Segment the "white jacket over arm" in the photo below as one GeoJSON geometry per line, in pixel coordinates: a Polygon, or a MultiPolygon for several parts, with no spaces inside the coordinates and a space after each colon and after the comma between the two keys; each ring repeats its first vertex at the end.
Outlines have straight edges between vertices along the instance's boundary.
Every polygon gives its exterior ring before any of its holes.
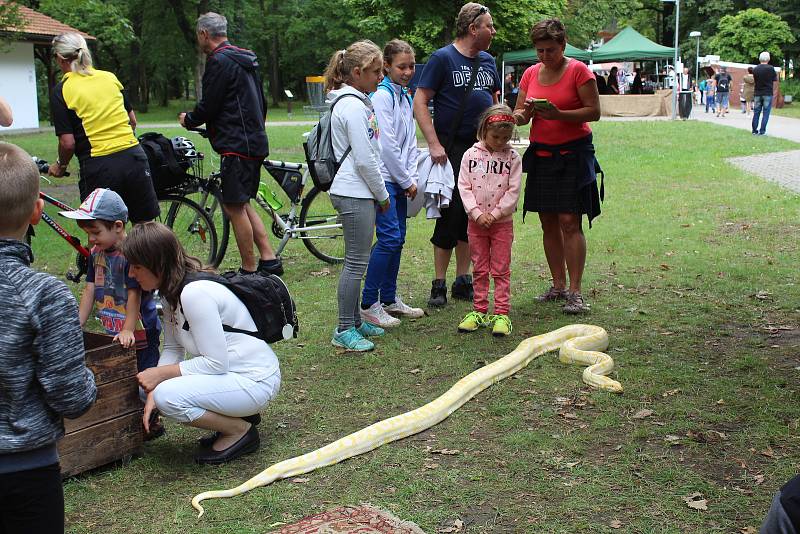
{"type": "Polygon", "coordinates": [[[350,146],[351,151],[342,163],[334,179],[329,193],[345,197],[374,199],[382,203],[389,197],[380,169],[380,148],[379,137],[380,133],[371,102],[365,94],[354,88],[345,84],[340,88],[329,93],[328,101],[331,102],[343,94],[354,94],[357,98],[348,97],[340,100],[334,108],[331,118],[332,139],[335,158],[339,161],[350,146]]]}
{"type": "Polygon", "coordinates": [[[381,157],[380,162],[381,173],[385,181],[394,183],[404,190],[418,183],[417,164],[418,152],[416,136],[416,128],[413,116],[413,109],[409,98],[402,93],[402,88],[399,84],[391,83],[383,83],[371,97],[380,130],[381,157]]]}

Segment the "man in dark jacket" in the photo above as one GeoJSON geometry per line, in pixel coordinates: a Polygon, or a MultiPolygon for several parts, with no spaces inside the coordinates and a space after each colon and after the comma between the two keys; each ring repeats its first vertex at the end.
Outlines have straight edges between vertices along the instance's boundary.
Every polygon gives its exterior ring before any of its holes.
{"type": "Polygon", "coordinates": [[[197,37],[200,49],[208,55],[202,82],[202,98],[193,111],[179,114],[179,122],[188,129],[206,124],[213,150],[221,155],[221,164],[223,206],[231,221],[242,261],[242,272],[256,272],[283,275],[283,267],[271,248],[263,222],[250,204],[250,199],[255,198],[259,184],[261,166],[268,153],[268,143],[265,129],[266,107],[257,58],[253,52],[233,46],[227,41],[227,21],[224,16],[211,12],[199,16],[197,23],[197,37]],[[254,242],[259,252],[259,259],[254,255],[253,247],[254,242]]]}
{"type": "Polygon", "coordinates": [[[42,213],[42,201],[38,199],[39,173],[30,156],[15,145],[0,142],[0,306],[3,310],[3,321],[0,327],[0,533],[64,533],[64,500],[56,441],[64,435],[63,417],[77,418],[90,408],[97,396],[94,376],[84,363],[84,348],[76,301],[64,283],[51,276],[31,269],[32,251],[23,241],[29,225],[38,223],[42,213]]]}

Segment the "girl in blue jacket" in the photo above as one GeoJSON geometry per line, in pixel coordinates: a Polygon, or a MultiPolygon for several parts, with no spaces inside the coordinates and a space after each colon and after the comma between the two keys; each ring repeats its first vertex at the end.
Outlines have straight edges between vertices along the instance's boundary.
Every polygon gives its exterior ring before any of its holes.
{"type": "Polygon", "coordinates": [[[406,231],[407,197],[413,200],[417,193],[417,163],[418,153],[411,97],[407,88],[415,72],[415,57],[413,48],[404,41],[396,39],[386,44],[383,52],[385,76],[371,97],[381,134],[381,152],[380,171],[389,195],[390,209],[376,214],[376,229],[377,243],[371,253],[361,300],[361,317],[365,320],[384,328],[400,325],[400,320],[392,316],[407,317],[421,317],[424,313],[421,308],[413,308],[404,303],[397,293],[397,280],[406,231]]]}

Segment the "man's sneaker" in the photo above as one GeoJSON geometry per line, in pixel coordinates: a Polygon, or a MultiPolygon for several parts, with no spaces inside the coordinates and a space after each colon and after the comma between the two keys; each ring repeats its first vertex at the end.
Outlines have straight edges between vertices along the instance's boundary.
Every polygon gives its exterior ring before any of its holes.
{"type": "Polygon", "coordinates": [[[380,302],[375,302],[367,309],[361,309],[360,314],[363,321],[371,323],[382,328],[386,328],[395,327],[401,324],[400,320],[390,315],[385,311],[380,302]]]}
{"type": "Polygon", "coordinates": [[[261,259],[258,263],[257,272],[263,274],[271,274],[281,276],[284,274],[284,269],[280,258],[274,258],[276,259],[266,260],[261,259]]]}
{"type": "Polygon", "coordinates": [[[370,341],[364,338],[358,330],[354,327],[351,327],[343,332],[335,330],[331,342],[334,346],[345,349],[348,352],[364,352],[374,350],[374,344],[370,341]]]}
{"type": "Polygon", "coordinates": [[[546,292],[536,297],[535,300],[539,302],[548,302],[566,299],[568,294],[567,289],[563,288],[556,288],[552,285],[546,292]]]}
{"type": "Polygon", "coordinates": [[[567,314],[580,314],[589,311],[590,306],[584,302],[582,295],[578,292],[569,292],[567,296],[567,301],[563,308],[563,312],[567,314]]]}
{"type": "Polygon", "coordinates": [[[513,330],[511,321],[507,315],[499,314],[492,317],[493,328],[492,329],[492,336],[499,337],[508,336],[513,330]]]}
{"type": "Polygon", "coordinates": [[[458,275],[451,286],[451,293],[452,297],[461,300],[472,301],[474,296],[474,292],[472,280],[472,276],[468,274],[466,275],[458,275]]]}
{"type": "Polygon", "coordinates": [[[403,302],[399,296],[396,296],[394,303],[383,305],[383,309],[390,315],[412,318],[419,318],[424,316],[424,310],[421,308],[417,308],[409,306],[403,302]]]}
{"type": "Polygon", "coordinates": [[[486,324],[488,315],[477,311],[470,311],[465,317],[458,326],[458,332],[474,332],[486,324]]]}
{"type": "Polygon", "coordinates": [[[364,338],[373,337],[379,337],[385,335],[385,330],[382,328],[368,321],[362,320],[361,325],[356,329],[364,338]]]}
{"type": "Polygon", "coordinates": [[[446,281],[443,279],[434,279],[432,282],[430,297],[428,301],[428,306],[433,307],[442,307],[446,305],[447,301],[447,294],[446,281]]]}

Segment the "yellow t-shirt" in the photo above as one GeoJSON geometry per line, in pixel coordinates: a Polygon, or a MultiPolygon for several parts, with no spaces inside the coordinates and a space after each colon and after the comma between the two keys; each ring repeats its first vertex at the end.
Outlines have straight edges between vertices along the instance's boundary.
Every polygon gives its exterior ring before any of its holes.
{"type": "Polygon", "coordinates": [[[137,145],[137,140],[129,123],[128,113],[122,85],[113,73],[90,68],[90,76],[72,72],[66,73],[61,81],[54,89],[51,99],[52,117],[55,125],[56,135],[70,133],[74,135],[76,143],[75,153],[81,161],[87,158],[112,154],[137,145]]]}

